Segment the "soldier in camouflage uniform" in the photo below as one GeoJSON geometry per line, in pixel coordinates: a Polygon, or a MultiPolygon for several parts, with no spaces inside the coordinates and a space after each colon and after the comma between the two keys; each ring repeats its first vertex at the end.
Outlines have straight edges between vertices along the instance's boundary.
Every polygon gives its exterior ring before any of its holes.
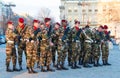
{"type": "Polygon", "coordinates": [[[28,73],[37,73],[34,69],[34,65],[36,61],[37,55],[37,41],[35,33],[34,35],[35,26],[37,30],[38,24],[38,22],[34,21],[33,23],[34,27],[29,26],[25,26],[28,27],[26,29],[26,33],[24,34],[24,38],[26,42],[26,46],[27,60],[27,65],[28,73]]]}
{"type": "Polygon", "coordinates": [[[62,49],[62,62],[61,67],[63,70],[67,70],[69,69],[64,66],[65,60],[67,56],[68,48],[68,33],[70,29],[70,27],[68,25],[66,20],[62,20],[61,23],[63,24],[61,24],[63,28],[61,28],[65,31],[64,32],[62,39],[62,46],[63,44],[62,49]]]}
{"type": "Polygon", "coordinates": [[[57,21],[57,24],[56,22],[53,30],[52,34],[51,38],[52,36],[52,41],[54,45],[52,48],[52,57],[53,65],[55,68],[56,64],[55,61],[56,61],[55,57],[56,59],[56,51],[58,50],[58,46],[59,34],[59,27],[60,25],[57,21]]]}
{"type": "Polygon", "coordinates": [[[18,43],[18,61],[20,69],[21,71],[22,69],[22,62],[23,52],[23,50],[26,56],[26,45],[24,37],[24,35],[26,31],[26,27],[24,23],[24,19],[23,18],[19,18],[18,22],[18,26],[16,27],[15,32],[18,36],[18,41],[17,39],[18,43]]]}
{"type": "Polygon", "coordinates": [[[52,53],[51,48],[53,45],[51,38],[52,26],[50,25],[51,19],[49,18],[45,18],[45,28],[42,30],[41,35],[42,40],[41,41],[41,52],[40,56],[41,54],[40,58],[41,66],[41,70],[42,72],[49,71],[54,71],[54,70],[50,68],[50,66],[52,59],[52,53]],[[45,68],[43,67],[47,66],[47,70],[45,70],[45,68]]]}
{"type": "Polygon", "coordinates": [[[92,67],[88,64],[89,62],[89,61],[91,53],[92,48],[91,43],[93,42],[92,37],[92,32],[89,27],[88,24],[83,31],[82,34],[84,36],[82,36],[84,40],[84,54],[83,67],[92,67]]]}
{"type": "Polygon", "coordinates": [[[103,40],[101,46],[102,53],[102,57],[103,65],[112,65],[108,63],[109,50],[108,41],[110,41],[110,34],[109,36],[110,32],[107,31],[108,27],[107,25],[104,25],[103,36],[103,40]]]}
{"type": "Polygon", "coordinates": [[[100,48],[101,38],[100,34],[102,26],[101,28],[101,26],[97,29],[99,30],[93,29],[93,41],[94,39],[92,46],[93,55],[94,65],[95,67],[100,66],[102,65],[99,64],[100,54],[100,48]]]}
{"type": "Polygon", "coordinates": [[[71,29],[72,39],[72,55],[71,59],[72,63],[72,68],[71,66],[72,69],[79,68],[80,68],[77,64],[77,63],[79,59],[81,49],[80,42],[80,34],[81,30],[79,28],[80,22],[79,21],[75,21],[75,26],[71,29]]]}
{"type": "Polygon", "coordinates": [[[17,58],[15,46],[15,40],[17,36],[18,35],[14,33],[14,29],[12,21],[10,21],[6,24],[8,24],[8,28],[7,28],[6,32],[5,36],[6,34],[6,42],[7,40],[6,47],[6,71],[9,72],[15,71],[19,71],[16,67],[17,62],[17,58]],[[12,59],[13,66],[13,70],[12,71],[9,67],[11,59],[12,59]]]}
{"type": "Polygon", "coordinates": [[[40,34],[41,36],[41,31],[40,33],[41,30],[39,26],[40,21],[35,19],[34,21],[33,19],[33,23],[34,25],[33,26],[34,38],[37,43],[37,67],[40,68],[40,46],[41,42],[40,44],[41,39],[40,34]]]}

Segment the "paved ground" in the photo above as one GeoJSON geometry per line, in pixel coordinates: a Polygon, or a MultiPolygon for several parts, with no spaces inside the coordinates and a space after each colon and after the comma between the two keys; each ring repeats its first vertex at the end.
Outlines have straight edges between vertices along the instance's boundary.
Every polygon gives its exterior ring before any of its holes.
{"type": "Polygon", "coordinates": [[[67,71],[57,71],[56,69],[56,72],[46,72],[44,73],[39,71],[41,70],[37,69],[36,70],[40,73],[36,74],[32,74],[32,75],[27,73],[25,61],[25,59],[23,59],[24,61],[23,66],[24,64],[24,68],[23,68],[24,70],[20,72],[6,72],[5,69],[6,69],[5,66],[5,45],[0,45],[0,78],[120,78],[120,49],[119,51],[118,46],[114,46],[114,47],[111,51],[110,49],[110,53],[109,62],[113,65],[109,66],[96,67],[88,68],[83,68],[82,66],[82,69],[70,69],[67,71]]]}

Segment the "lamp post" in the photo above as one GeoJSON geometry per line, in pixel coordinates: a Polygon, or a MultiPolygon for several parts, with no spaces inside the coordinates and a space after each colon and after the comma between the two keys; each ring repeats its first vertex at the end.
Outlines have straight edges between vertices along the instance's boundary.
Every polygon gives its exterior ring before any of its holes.
{"type": "Polygon", "coordinates": [[[14,4],[8,3],[10,4],[6,4],[3,6],[7,7],[7,17],[10,21],[11,19],[12,11],[11,7],[16,7],[16,5],[14,4]]]}

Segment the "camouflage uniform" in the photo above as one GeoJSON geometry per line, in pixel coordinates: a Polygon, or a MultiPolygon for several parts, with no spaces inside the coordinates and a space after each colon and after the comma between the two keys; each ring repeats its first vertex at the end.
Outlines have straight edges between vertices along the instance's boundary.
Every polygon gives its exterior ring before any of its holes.
{"type": "Polygon", "coordinates": [[[15,28],[15,33],[19,36],[17,42],[18,40],[18,61],[21,71],[22,69],[22,62],[23,52],[24,52],[26,56],[26,43],[24,37],[25,32],[26,34],[26,26],[24,24],[24,28],[22,28],[19,26],[17,26],[16,30],[15,28]]]}
{"type": "Polygon", "coordinates": [[[110,40],[109,32],[108,34],[105,34],[103,31],[102,35],[103,33],[102,37],[103,36],[102,40],[103,39],[101,46],[102,53],[102,57],[103,65],[112,65],[108,63],[109,50],[108,41],[109,40],[110,40]]]}
{"type": "Polygon", "coordinates": [[[46,28],[42,30],[41,33],[41,40],[42,38],[41,42],[41,46],[40,47],[41,51],[40,58],[41,70],[42,72],[46,71],[44,68],[44,66],[47,66],[47,71],[52,71],[54,70],[50,69],[50,65],[52,60],[52,53],[50,43],[51,42],[49,29],[46,28]]]}
{"type": "Polygon", "coordinates": [[[53,33],[51,37],[52,37],[52,41],[54,45],[52,48],[52,57],[53,65],[55,66],[56,65],[55,62],[56,58],[55,60],[56,54],[57,49],[58,51],[58,46],[59,34],[59,29],[55,30],[53,30],[53,33]]]}
{"type": "Polygon", "coordinates": [[[17,36],[14,32],[13,30],[8,28],[6,31],[6,42],[7,40],[6,47],[6,68],[7,66],[6,71],[12,71],[9,69],[10,61],[12,58],[13,67],[13,71],[16,71],[16,66],[17,58],[15,46],[15,39],[17,36]]]}
{"type": "Polygon", "coordinates": [[[84,57],[83,66],[86,67],[91,67],[88,65],[91,54],[92,47],[91,44],[93,42],[92,37],[92,31],[88,28],[86,28],[84,29],[82,35],[83,33],[84,43],[84,57]]]}
{"type": "Polygon", "coordinates": [[[27,59],[27,63],[28,73],[36,73],[38,72],[34,71],[34,63],[35,65],[37,54],[36,56],[37,52],[37,48],[36,43],[37,45],[36,39],[33,37],[35,36],[33,32],[33,30],[31,26],[25,26],[27,27],[26,32],[24,36],[24,38],[26,41],[26,47],[27,59]]]}
{"type": "Polygon", "coordinates": [[[78,26],[77,29],[75,26],[74,29],[73,27],[71,31],[72,37],[72,59],[71,57],[72,62],[72,66],[73,70],[75,68],[80,68],[78,65],[77,67],[77,63],[79,59],[81,49],[80,42],[80,34],[78,34],[79,30],[78,26]]]}
{"type": "Polygon", "coordinates": [[[92,45],[93,45],[92,48],[94,61],[94,66],[99,66],[100,64],[99,65],[100,53],[100,45],[101,41],[100,32],[96,30],[93,35],[93,39],[94,41],[92,45]]]}

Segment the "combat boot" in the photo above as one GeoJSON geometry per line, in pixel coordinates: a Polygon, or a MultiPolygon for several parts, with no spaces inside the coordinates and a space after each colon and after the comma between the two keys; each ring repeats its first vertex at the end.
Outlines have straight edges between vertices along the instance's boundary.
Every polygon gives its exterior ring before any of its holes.
{"type": "Polygon", "coordinates": [[[75,68],[82,68],[77,65],[77,62],[75,62],[75,68]]]}
{"type": "Polygon", "coordinates": [[[91,66],[86,63],[85,64],[84,62],[83,67],[87,68],[91,68],[91,66]]]}
{"type": "Polygon", "coordinates": [[[61,66],[59,65],[57,65],[57,70],[62,70],[61,66]]]}
{"type": "Polygon", "coordinates": [[[19,62],[20,71],[23,70],[22,67],[22,62],[19,62]]]}
{"type": "Polygon", "coordinates": [[[72,69],[76,69],[74,63],[72,63],[71,68],[72,69]]]}
{"type": "Polygon", "coordinates": [[[16,66],[17,65],[13,65],[13,71],[20,71],[20,69],[17,69],[16,66]]]}
{"type": "Polygon", "coordinates": [[[32,73],[37,73],[32,67],[31,68],[32,73]]]}
{"type": "Polygon", "coordinates": [[[111,65],[110,62],[109,64],[107,60],[105,61],[106,65],[111,65]]]}
{"type": "Polygon", "coordinates": [[[37,62],[37,68],[40,68],[39,62],[37,62]]]}
{"type": "Polygon", "coordinates": [[[64,67],[63,63],[61,66],[61,69],[66,70],[70,70],[68,68],[64,67]]]}
{"type": "Polygon", "coordinates": [[[42,65],[41,67],[41,72],[47,72],[47,69],[46,71],[42,65]]]}
{"type": "Polygon", "coordinates": [[[13,72],[13,70],[9,69],[9,65],[6,66],[6,71],[9,72],[13,72]]]}
{"type": "Polygon", "coordinates": [[[105,60],[103,60],[103,65],[106,65],[105,60]]]}
{"type": "Polygon", "coordinates": [[[71,66],[72,65],[70,61],[68,64],[68,66],[71,66]]]}
{"type": "Polygon", "coordinates": [[[28,67],[27,66],[28,73],[31,74],[32,72],[30,68],[28,67]]]}
{"type": "Polygon", "coordinates": [[[99,60],[97,60],[97,64],[98,66],[102,66],[99,62],[99,60]]]}
{"type": "Polygon", "coordinates": [[[55,72],[55,70],[50,68],[49,64],[47,67],[47,71],[54,72],[55,72]]]}

